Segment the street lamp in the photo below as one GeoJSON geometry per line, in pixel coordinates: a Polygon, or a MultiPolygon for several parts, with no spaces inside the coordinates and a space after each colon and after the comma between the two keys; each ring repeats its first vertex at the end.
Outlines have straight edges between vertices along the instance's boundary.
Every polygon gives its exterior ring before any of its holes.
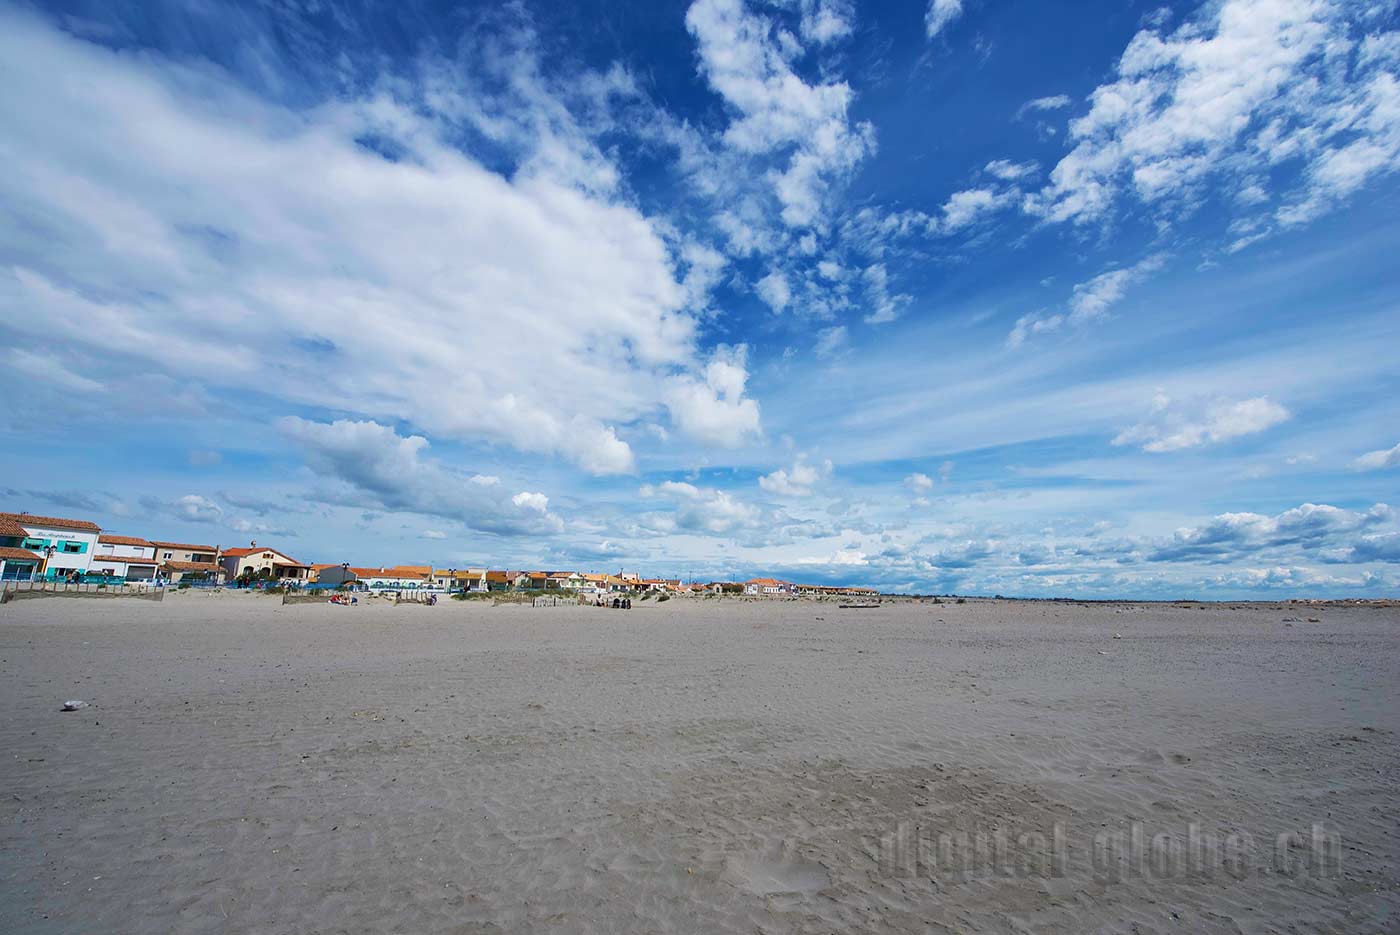
{"type": "Polygon", "coordinates": [[[49,564],[56,550],[55,546],[51,544],[45,547],[44,552],[45,559],[44,566],[41,577],[47,577],[49,570],[49,564]]]}

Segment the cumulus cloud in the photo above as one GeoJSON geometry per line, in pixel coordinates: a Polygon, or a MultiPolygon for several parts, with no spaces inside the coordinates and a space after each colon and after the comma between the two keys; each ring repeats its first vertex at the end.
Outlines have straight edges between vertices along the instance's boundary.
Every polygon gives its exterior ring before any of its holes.
{"type": "Polygon", "coordinates": [[[1391,532],[1380,534],[1361,536],[1350,546],[1324,551],[1321,556],[1322,561],[1330,563],[1366,563],[1373,562],[1400,563],[1400,533],[1391,532]]]}
{"type": "Polygon", "coordinates": [[[698,487],[689,483],[667,481],[657,485],[645,485],[639,490],[642,497],[660,497],[676,501],[677,508],[671,520],[675,530],[706,535],[731,535],[759,527],[762,513],[757,507],[743,502],[728,492],[716,489],[698,487]]]}
{"type": "Polygon", "coordinates": [[[934,485],[933,479],[928,475],[920,472],[916,472],[905,477],[903,482],[906,487],[917,493],[925,493],[933,489],[934,485]]]}
{"type": "Polygon", "coordinates": [[[775,312],[781,312],[787,307],[791,300],[791,289],[785,276],[779,271],[774,270],[758,281],[756,288],[761,299],[775,312]]]}
{"type": "Polygon", "coordinates": [[[828,459],[817,465],[810,464],[800,457],[790,469],[780,469],[759,478],[759,485],[763,490],[782,496],[805,496],[810,494],[814,485],[831,474],[832,464],[828,459]]]}
{"type": "Polygon", "coordinates": [[[1140,444],[1145,452],[1162,453],[1219,442],[1264,431],[1291,418],[1289,409],[1265,396],[1239,400],[1221,398],[1211,399],[1202,405],[1197,402],[1177,403],[1164,394],[1159,394],[1154,400],[1152,418],[1121,431],[1111,442],[1116,445],[1140,444]]]}
{"type": "Polygon", "coordinates": [[[339,420],[328,424],[289,416],[278,421],[279,431],[299,448],[309,466],[324,482],[314,495],[325,501],[364,508],[408,512],[451,519],[481,531],[505,535],[552,534],[563,530],[562,520],[547,511],[548,499],[543,494],[523,492],[512,496],[499,484],[482,484],[425,456],[430,442],[422,436],[400,436],[393,428],[371,421],[339,420]]]}
{"type": "Polygon", "coordinates": [[[1200,14],[1169,34],[1146,28],[1132,39],[1118,63],[1116,79],[1090,94],[1091,111],[1069,124],[1073,149],[1053,168],[1048,186],[1026,199],[1026,210],[1052,221],[1084,223],[1110,216],[1120,199],[1131,199],[1168,217],[1192,210],[1214,183],[1262,224],[1292,225],[1315,217],[1374,177],[1400,169],[1400,95],[1393,33],[1367,35],[1367,5],[1334,0],[1229,0],[1204,5],[1200,14]],[[1275,179],[1279,190],[1270,192],[1266,179],[1275,179]]]}
{"type": "Polygon", "coordinates": [[[850,0],[800,0],[800,33],[802,39],[819,45],[829,43],[849,36],[854,29],[854,11],[850,0]]]}
{"type": "Polygon", "coordinates": [[[428,529],[423,531],[420,535],[420,538],[435,540],[446,540],[448,537],[447,533],[439,530],[428,529]]]}
{"type": "MultiPolygon", "coordinates": [[[[847,114],[853,94],[845,82],[806,83],[793,69],[792,60],[800,49],[795,38],[739,0],[696,0],[688,10],[685,23],[697,42],[702,74],[736,115],[724,134],[725,142],[736,151],[750,155],[777,154],[786,158],[786,166],[771,173],[772,190],[780,203],[782,222],[797,229],[811,226],[822,220],[825,199],[833,181],[846,175],[874,148],[873,129],[867,124],[851,126],[847,114]]],[[[807,20],[828,41],[835,38],[835,16],[807,20]]]]}
{"type": "Polygon", "coordinates": [[[1378,504],[1363,513],[1324,504],[1306,503],[1273,516],[1244,512],[1219,514],[1206,525],[1179,529],[1169,541],[1157,545],[1145,555],[1149,562],[1172,562],[1188,560],[1222,560],[1266,549],[1293,546],[1315,549],[1330,544],[1340,535],[1359,531],[1393,519],[1394,513],[1387,504],[1378,504]]]}
{"type": "Polygon", "coordinates": [[[731,346],[720,345],[714,352],[699,377],[683,376],[673,381],[669,393],[668,405],[674,422],[684,431],[702,441],[729,447],[736,446],[761,432],[759,407],[757,402],[744,396],[748,375],[746,367],[747,349],[745,345],[731,346]]]}
{"type": "MultiPolygon", "coordinates": [[[[523,65],[509,75],[520,126],[497,134],[520,161],[510,178],[488,169],[449,144],[466,126],[495,128],[499,114],[482,114],[484,97],[448,93],[455,75],[445,66],[424,67],[425,76],[296,111],[247,93],[239,82],[163,59],[111,51],[61,32],[27,13],[7,9],[0,18],[0,119],[6,127],[6,171],[0,175],[0,197],[17,216],[47,219],[12,247],[0,279],[0,303],[31,310],[5,321],[11,333],[92,351],[98,371],[81,375],[46,366],[49,378],[88,388],[135,367],[178,380],[387,420],[412,412],[416,428],[435,436],[497,441],[527,452],[560,455],[595,473],[630,472],[634,455],[614,427],[655,416],[702,362],[694,311],[723,261],[695,244],[674,254],[666,230],[619,196],[611,164],[559,101],[523,65]],[[524,334],[569,336],[550,345],[548,367],[524,334]]],[[[755,110],[753,125],[735,136],[759,142],[767,118],[755,110]]],[[[593,81],[627,94],[625,76],[601,75],[593,81]]],[[[44,363],[27,351],[10,360],[23,368],[44,363]]]]}
{"type": "Polygon", "coordinates": [[[1393,447],[1389,449],[1382,449],[1366,453],[1355,459],[1351,464],[1354,469],[1366,471],[1400,467],[1400,442],[1393,447]]]}
{"type": "Polygon", "coordinates": [[[950,24],[961,16],[963,12],[963,0],[930,0],[925,17],[926,32],[929,38],[934,38],[950,24]]]}

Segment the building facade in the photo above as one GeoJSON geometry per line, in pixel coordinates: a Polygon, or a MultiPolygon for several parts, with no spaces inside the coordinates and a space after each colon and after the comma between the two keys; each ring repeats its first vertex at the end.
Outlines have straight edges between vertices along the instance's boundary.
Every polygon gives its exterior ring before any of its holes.
{"type": "Polygon", "coordinates": [[[4,521],[10,529],[19,528],[24,536],[18,538],[17,548],[33,553],[42,559],[41,572],[44,577],[52,579],[88,573],[92,559],[97,552],[100,527],[93,522],[21,513],[0,513],[0,521],[4,521]]]}

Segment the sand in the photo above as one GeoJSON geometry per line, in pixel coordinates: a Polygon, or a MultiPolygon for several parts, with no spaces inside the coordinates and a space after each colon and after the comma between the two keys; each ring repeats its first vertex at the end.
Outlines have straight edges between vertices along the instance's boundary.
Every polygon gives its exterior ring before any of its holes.
{"type": "Polygon", "coordinates": [[[38,600],[0,606],[0,735],[3,739],[0,932],[1026,932],[1391,932],[1400,930],[1400,610],[1355,607],[1082,605],[1000,602],[901,604],[851,612],[816,603],[676,600],[623,612],[575,607],[286,606],[257,594],[171,594],[165,602],[38,600]],[[1216,841],[1233,862],[1163,860],[1192,843],[1216,841]],[[62,714],[67,698],[90,706],[62,714]]]}

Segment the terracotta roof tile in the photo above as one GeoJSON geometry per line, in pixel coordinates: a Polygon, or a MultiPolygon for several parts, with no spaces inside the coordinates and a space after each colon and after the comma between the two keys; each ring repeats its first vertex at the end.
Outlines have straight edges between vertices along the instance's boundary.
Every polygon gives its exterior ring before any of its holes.
{"type": "Polygon", "coordinates": [[[0,559],[5,560],[40,560],[40,556],[27,550],[9,547],[0,547],[0,559]]]}
{"type": "Polygon", "coordinates": [[[120,545],[143,546],[149,546],[158,544],[142,538],[103,533],[99,537],[99,543],[120,545]]]}
{"type": "Polygon", "coordinates": [[[89,521],[68,519],[30,514],[0,513],[0,518],[20,523],[44,527],[62,528],[94,532],[100,532],[100,526],[89,521]]]}

